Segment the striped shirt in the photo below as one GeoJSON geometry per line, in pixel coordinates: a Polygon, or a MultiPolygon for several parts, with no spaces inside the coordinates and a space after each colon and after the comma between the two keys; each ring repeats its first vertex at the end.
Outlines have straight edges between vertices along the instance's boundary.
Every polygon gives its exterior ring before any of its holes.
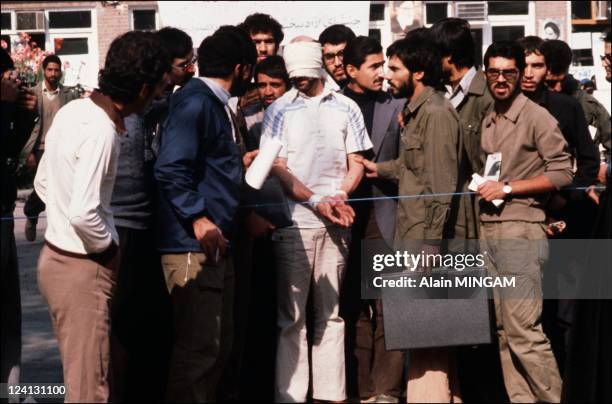
{"type": "MultiPolygon", "coordinates": [[[[354,101],[326,86],[322,94],[311,98],[293,88],[267,108],[262,127],[261,145],[271,138],[278,138],[283,146],[278,157],[287,158],[287,165],[292,174],[313,192],[322,195],[335,195],[348,171],[347,160],[348,154],[364,151],[373,147],[367,132],[361,111],[354,101]]],[[[308,205],[290,205],[294,227],[307,228],[324,227],[327,223],[308,205]]]]}

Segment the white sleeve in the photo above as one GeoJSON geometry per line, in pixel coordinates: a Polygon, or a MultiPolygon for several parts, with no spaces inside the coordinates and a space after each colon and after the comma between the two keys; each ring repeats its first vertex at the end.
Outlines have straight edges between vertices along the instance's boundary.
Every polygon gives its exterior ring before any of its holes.
{"type": "Polygon", "coordinates": [[[43,153],[40,161],[38,164],[38,166],[34,181],[34,188],[39,198],[45,203],[47,203],[46,199],[47,197],[47,164],[46,162],[47,158],[47,154],[43,153]]]}
{"type": "Polygon", "coordinates": [[[87,252],[92,253],[99,253],[108,248],[112,241],[111,233],[98,213],[100,202],[101,185],[105,181],[110,169],[114,144],[115,129],[110,125],[102,131],[94,130],[95,135],[84,141],[77,151],[77,162],[75,168],[72,196],[68,212],[68,218],[75,231],[82,241],[87,252]]]}
{"type": "Polygon", "coordinates": [[[372,148],[373,146],[367,132],[365,125],[363,116],[357,104],[351,101],[349,107],[347,124],[348,126],[347,131],[347,135],[345,139],[345,146],[347,154],[368,150],[372,148]]]}
{"type": "Polygon", "coordinates": [[[279,153],[278,157],[283,158],[287,158],[288,153],[287,150],[287,137],[284,129],[285,127],[284,123],[285,117],[285,109],[274,108],[274,103],[266,111],[262,124],[262,134],[260,140],[260,149],[265,143],[265,142],[273,138],[279,139],[282,143],[282,147],[279,153]]]}

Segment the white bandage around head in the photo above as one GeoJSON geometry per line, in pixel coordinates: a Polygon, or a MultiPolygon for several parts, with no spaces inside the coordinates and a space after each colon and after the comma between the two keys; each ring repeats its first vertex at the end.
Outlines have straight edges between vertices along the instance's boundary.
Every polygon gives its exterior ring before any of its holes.
{"type": "Polygon", "coordinates": [[[285,45],[283,55],[288,73],[290,78],[301,77],[305,77],[318,78],[322,77],[322,52],[321,45],[317,42],[296,42],[285,45]]]}

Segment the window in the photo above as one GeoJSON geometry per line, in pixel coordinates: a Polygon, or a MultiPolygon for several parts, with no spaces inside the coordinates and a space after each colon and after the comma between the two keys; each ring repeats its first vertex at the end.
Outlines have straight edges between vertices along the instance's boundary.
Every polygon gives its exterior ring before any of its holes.
{"type": "Polygon", "coordinates": [[[156,10],[132,10],[133,22],[133,29],[136,30],[147,31],[156,30],[156,10]]]}
{"type": "Polygon", "coordinates": [[[41,11],[37,11],[33,12],[22,12],[16,13],[17,27],[18,31],[44,30],[44,13],[41,11]]]}
{"type": "Polygon", "coordinates": [[[475,63],[476,67],[482,66],[483,55],[482,51],[483,43],[483,30],[479,28],[471,29],[472,35],[474,39],[475,49],[475,63]]]}
{"type": "Polygon", "coordinates": [[[12,30],[12,17],[11,13],[4,13],[4,11],[1,15],[1,29],[4,30],[12,30]]]}
{"type": "Polygon", "coordinates": [[[445,18],[448,16],[447,13],[448,7],[446,3],[429,3],[425,5],[426,9],[426,24],[433,24],[440,20],[445,18]]]}
{"type": "Polygon", "coordinates": [[[34,45],[43,50],[46,50],[46,37],[45,33],[28,32],[28,35],[30,35],[30,45],[32,46],[34,45]]]}
{"type": "Polygon", "coordinates": [[[89,53],[88,44],[88,38],[55,38],[54,41],[55,54],[60,55],[80,55],[89,53]]]}
{"type": "Polygon", "coordinates": [[[369,20],[372,21],[380,21],[384,20],[384,12],[385,8],[384,4],[376,3],[372,4],[370,4],[370,15],[369,20]]]}
{"type": "Polygon", "coordinates": [[[573,19],[591,19],[592,15],[591,2],[589,1],[571,1],[571,13],[573,19]]]}
{"type": "Polygon", "coordinates": [[[368,33],[368,36],[375,39],[379,42],[381,42],[381,37],[382,37],[380,29],[370,29],[368,33]]]}
{"type": "Polygon", "coordinates": [[[91,28],[91,11],[49,11],[49,28],[53,29],[79,28],[91,28]]]}
{"type": "Polygon", "coordinates": [[[528,11],[529,6],[528,1],[488,1],[488,15],[524,15],[528,14],[529,10],[528,11]]]}
{"type": "Polygon", "coordinates": [[[520,38],[525,36],[524,34],[525,26],[498,26],[492,28],[492,42],[505,41],[513,41],[520,38]]]}
{"type": "Polygon", "coordinates": [[[572,65],[577,66],[593,66],[594,64],[593,54],[591,49],[575,49],[571,51],[573,55],[572,61],[572,65]]]}

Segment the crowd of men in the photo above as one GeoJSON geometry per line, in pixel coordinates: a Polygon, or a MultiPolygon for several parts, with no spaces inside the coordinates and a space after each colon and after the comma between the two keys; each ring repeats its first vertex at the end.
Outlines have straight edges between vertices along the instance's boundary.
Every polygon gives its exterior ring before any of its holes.
{"type": "MultiPolygon", "coordinates": [[[[452,17],[410,32],[386,49],[372,37],[356,36],[347,26],[331,25],[316,38],[292,37],[281,51],[282,26],[270,16],[257,13],[237,26],[222,26],[195,48],[189,35],[171,26],[155,32],[129,32],[113,40],[99,75],[99,87],[86,99],[60,84],[61,60],[49,55],[43,63],[44,80],[34,89],[21,88],[8,53],[2,52],[2,382],[18,383],[21,351],[21,312],[13,214],[16,196],[15,170],[20,160],[37,174],[24,210],[26,239],[35,241],[38,215],[46,209],[47,226],[38,265],[38,286],[47,303],[59,344],[68,402],[103,402],[141,399],[176,402],[203,402],[261,397],[281,402],[329,401],[394,402],[454,402],[491,399],[518,402],[558,402],[562,399],[610,399],[609,382],[583,387],[578,380],[561,382],[572,346],[572,323],[581,311],[568,300],[550,309],[549,320],[542,328],[542,299],[495,299],[496,344],[476,350],[450,347],[392,351],[385,350],[382,301],[361,299],[361,240],[384,240],[390,250],[411,239],[427,252],[443,252],[449,239],[479,239],[489,252],[487,266],[493,275],[522,274],[529,289],[541,290],[541,271],[549,253],[534,243],[529,251],[508,249],[500,240],[609,237],[609,195],[593,188],[610,182],[610,115],[569,73],[573,53],[566,43],[532,36],[490,45],[479,68],[469,23],[452,17]],[[261,149],[280,141],[281,151],[260,191],[247,186],[243,176],[261,149]],[[464,196],[474,173],[482,174],[488,156],[502,154],[500,179],[481,184],[475,195],[464,196]],[[499,376],[500,384],[479,382],[481,372],[499,376]]],[[[610,32],[606,33],[603,62],[610,82],[610,32]]]]}

